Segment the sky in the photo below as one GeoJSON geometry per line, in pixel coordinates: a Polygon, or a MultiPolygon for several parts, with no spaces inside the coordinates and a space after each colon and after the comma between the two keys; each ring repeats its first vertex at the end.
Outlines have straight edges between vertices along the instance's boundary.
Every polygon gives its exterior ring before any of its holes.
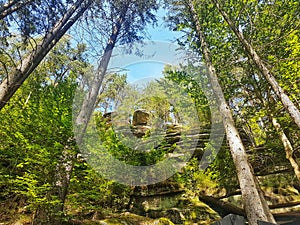
{"type": "Polygon", "coordinates": [[[162,72],[165,65],[168,64],[176,65],[182,60],[183,54],[177,51],[178,45],[176,45],[176,38],[180,37],[180,32],[170,31],[166,26],[162,18],[166,15],[166,11],[163,9],[159,9],[157,13],[158,26],[153,28],[150,24],[146,28],[147,32],[150,36],[150,40],[145,40],[145,46],[137,45],[135,46],[140,50],[142,50],[144,55],[140,57],[133,54],[124,54],[122,50],[122,46],[117,49],[115,49],[111,61],[109,68],[113,70],[119,68],[124,71],[122,73],[127,73],[128,81],[131,82],[136,82],[140,79],[148,78],[152,77],[153,79],[157,78],[162,77],[162,72]]]}
{"type": "Polygon", "coordinates": [[[169,29],[165,24],[163,20],[163,17],[165,17],[167,12],[165,9],[160,8],[157,12],[156,17],[157,15],[158,25],[158,26],[154,28],[152,26],[148,26],[147,29],[150,35],[152,40],[156,40],[172,42],[174,41],[175,37],[180,37],[180,36],[179,32],[171,31],[169,29]]]}

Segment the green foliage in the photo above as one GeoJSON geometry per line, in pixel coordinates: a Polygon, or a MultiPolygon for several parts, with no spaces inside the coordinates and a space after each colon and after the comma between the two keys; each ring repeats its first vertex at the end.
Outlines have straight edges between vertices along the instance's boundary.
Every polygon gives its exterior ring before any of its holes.
{"type": "Polygon", "coordinates": [[[119,75],[119,74],[114,73],[112,74],[108,74],[106,75],[102,84],[102,88],[98,97],[97,103],[96,103],[98,108],[105,113],[110,112],[108,111],[113,111],[123,98],[122,93],[127,84],[126,80],[127,76],[126,74],[119,75]]]}
{"type": "Polygon", "coordinates": [[[69,192],[67,200],[68,210],[66,210],[70,213],[82,215],[91,213],[92,212],[100,212],[104,210],[108,212],[112,212],[117,211],[124,207],[129,200],[129,194],[131,190],[129,187],[119,184],[113,181],[106,180],[100,175],[92,168],[85,162],[81,161],[77,161],[75,165],[72,178],[70,182],[69,192]]]}
{"type": "Polygon", "coordinates": [[[74,74],[86,66],[85,62],[71,61],[74,55],[79,54],[77,50],[70,47],[69,43],[65,40],[58,45],[58,48],[54,49],[34,73],[37,75],[26,81],[23,87],[16,94],[9,104],[1,111],[0,115],[2,123],[0,129],[0,154],[1,160],[0,171],[1,201],[5,202],[12,198],[22,199],[21,201],[27,205],[27,209],[33,212],[38,212],[44,209],[48,215],[47,217],[51,217],[52,213],[58,213],[54,209],[63,204],[60,199],[55,190],[56,182],[57,168],[63,151],[68,146],[69,151],[76,151],[76,146],[74,141],[72,141],[73,134],[72,129],[72,108],[74,92],[77,85],[74,74]]]}
{"type": "Polygon", "coordinates": [[[218,183],[219,188],[225,188],[228,195],[229,194],[239,188],[239,186],[237,176],[233,160],[229,151],[226,147],[222,147],[218,154],[215,160],[208,170],[212,175],[213,180],[218,183]]]}
{"type": "Polygon", "coordinates": [[[15,100],[13,105],[1,111],[1,120],[6,122],[1,124],[1,156],[6,167],[1,166],[1,175],[5,177],[8,173],[10,180],[5,180],[1,185],[4,189],[12,194],[24,196],[28,201],[32,210],[37,209],[40,205],[47,204],[56,205],[59,200],[54,196],[49,196],[49,192],[54,186],[55,168],[65,144],[72,135],[70,130],[71,125],[70,121],[72,98],[72,88],[74,91],[75,83],[69,80],[60,81],[57,86],[51,85],[41,88],[40,84],[36,83],[26,85],[31,92],[26,92],[23,88],[23,92],[18,95],[19,101],[15,100]],[[27,101],[22,95],[27,96],[27,101]]]}
{"type": "MultiPolygon", "coordinates": [[[[88,85],[94,67],[87,63],[85,45],[81,44],[75,47],[69,43],[69,37],[59,43],[55,49],[49,54],[34,73],[31,79],[27,80],[11,101],[0,113],[0,203],[8,208],[15,207],[14,203],[34,214],[45,212],[45,221],[60,214],[77,215],[81,218],[99,212],[119,212],[129,205],[132,188],[107,180],[97,173],[84,159],[85,155],[74,159],[74,167],[66,201],[62,202],[57,190],[58,165],[66,148],[76,156],[78,149],[73,139],[72,120],[72,112],[74,92],[83,74],[90,73],[90,77],[85,79],[88,85]],[[65,205],[65,213],[61,210],[65,205]]],[[[154,82],[147,83],[143,91],[138,87],[129,86],[126,81],[126,75],[111,74],[105,78],[97,103],[98,110],[94,116],[99,144],[114,157],[131,165],[139,166],[152,165],[164,159],[177,148],[176,144],[171,144],[162,138],[159,145],[152,145],[144,151],[136,151],[132,146],[138,147],[152,141],[151,136],[154,133],[161,135],[161,129],[149,129],[143,137],[139,138],[138,145],[132,145],[138,140],[121,132],[124,124],[115,129],[104,120],[100,111],[105,113],[116,109],[127,113],[125,119],[131,135],[134,127],[127,123],[135,109],[144,109],[152,114],[149,125],[154,126],[176,122],[184,124],[184,130],[199,125],[194,122],[200,120],[200,126],[205,127],[209,126],[212,113],[210,109],[211,100],[206,69],[197,61],[197,66],[166,67],[164,71],[165,78],[154,82]],[[170,101],[171,97],[182,101],[170,101]]],[[[219,80],[249,154],[249,158],[256,173],[272,172],[276,167],[289,168],[289,163],[285,158],[284,147],[279,138],[278,133],[271,124],[270,115],[275,116],[293,145],[296,157],[300,146],[299,131],[287,114],[283,112],[283,106],[274,95],[272,90],[248,57],[232,32],[226,25],[211,1],[195,0],[196,10],[208,42],[214,64],[219,75],[219,80]]],[[[223,7],[231,18],[236,18],[235,22],[275,75],[280,84],[296,104],[300,102],[299,61],[300,46],[299,29],[299,1],[249,1],[223,1],[223,7]]],[[[21,55],[25,55],[37,44],[29,37],[46,33],[73,1],[31,1],[28,5],[0,22],[0,62],[0,81],[15,68],[14,62],[18,61],[21,55]]],[[[200,194],[214,195],[217,190],[225,188],[228,195],[239,188],[235,168],[227,144],[224,143],[212,165],[205,171],[199,170],[199,158],[193,158],[184,169],[173,177],[179,186],[184,187],[188,196],[192,198],[200,194]]],[[[119,43],[132,43],[143,39],[145,24],[157,22],[153,14],[158,5],[156,1],[106,1],[105,5],[91,9],[86,18],[95,18],[94,25],[106,21],[107,25],[99,33],[106,42],[112,26],[120,19],[113,15],[121,15],[129,4],[125,17],[126,21],[120,32],[119,43]],[[104,11],[102,6],[110,9],[104,11]]],[[[194,25],[185,1],[167,0],[169,11],[168,23],[172,29],[183,32],[185,36],[177,41],[184,47],[199,53],[199,41],[195,34],[194,25]]],[[[279,189],[296,182],[292,173],[264,177],[260,180],[263,186],[279,189]]],[[[168,220],[161,219],[156,223],[171,224],[168,220]]],[[[205,148],[215,151],[209,143],[205,148]]],[[[116,219],[111,219],[115,223],[120,221],[116,219]]],[[[93,153],[98,153],[96,149],[92,149],[93,153]]],[[[0,211],[0,217],[6,213],[0,211]]],[[[5,1],[0,1],[2,7],[5,1]]]]}
{"type": "Polygon", "coordinates": [[[181,173],[176,174],[175,179],[175,180],[187,190],[187,194],[191,197],[194,197],[200,194],[202,194],[211,195],[217,187],[217,183],[213,180],[213,174],[208,171],[204,171],[199,169],[199,163],[197,158],[192,158],[189,162],[187,166],[185,166],[183,172],[181,173]]]}
{"type": "MultiPolygon", "coordinates": [[[[209,104],[212,104],[207,97],[211,94],[207,88],[207,81],[206,72],[204,68],[196,68],[191,65],[187,67],[177,68],[171,68],[167,67],[164,72],[166,79],[170,80],[177,84],[180,87],[190,96],[194,103],[194,105],[197,111],[198,115],[197,115],[201,125],[204,126],[210,124],[210,109],[209,104]]],[[[195,116],[194,114],[190,116],[195,116]]]]}
{"type": "MultiPolygon", "coordinates": [[[[105,119],[104,121],[101,114],[100,114],[95,117],[99,133],[99,140],[100,138],[102,147],[108,150],[109,153],[117,159],[132,165],[139,166],[152,165],[165,158],[166,153],[173,150],[175,146],[166,148],[164,147],[169,144],[165,142],[160,143],[158,148],[147,149],[147,151],[138,151],[132,147],[131,141],[135,142],[135,144],[143,142],[135,137],[127,136],[123,134],[117,134],[111,125],[107,125],[105,119]]],[[[144,137],[144,140],[147,144],[147,137],[144,137]]]]}

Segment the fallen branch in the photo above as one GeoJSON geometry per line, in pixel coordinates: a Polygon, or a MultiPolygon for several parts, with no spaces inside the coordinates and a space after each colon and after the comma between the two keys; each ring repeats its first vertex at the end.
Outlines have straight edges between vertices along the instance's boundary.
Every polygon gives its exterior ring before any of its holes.
{"type": "Polygon", "coordinates": [[[200,197],[199,195],[199,199],[209,206],[214,210],[220,214],[226,215],[231,213],[243,216],[246,216],[245,210],[242,208],[236,206],[228,202],[226,202],[210,196],[201,195],[200,197]],[[222,210],[218,210],[218,208],[220,209],[222,210]]]}
{"type": "MultiPolygon", "coordinates": [[[[272,209],[282,208],[291,207],[295,206],[300,205],[300,201],[296,201],[298,202],[290,202],[284,203],[273,205],[269,205],[269,208],[272,209]]],[[[300,216],[300,213],[298,213],[299,214],[300,216]]]]}
{"type": "MultiPolygon", "coordinates": [[[[215,198],[211,196],[200,195],[199,198],[201,201],[208,205],[214,210],[223,216],[230,214],[234,214],[244,216],[246,216],[244,209],[237,206],[231,203],[220,200],[220,198],[215,198]]],[[[269,205],[269,208],[272,209],[285,208],[300,205],[300,201],[295,201],[297,202],[292,202],[282,203],[274,205],[269,205]]],[[[272,214],[275,216],[286,217],[291,217],[297,216],[295,217],[300,217],[300,212],[288,212],[284,213],[277,213],[272,214]]]]}

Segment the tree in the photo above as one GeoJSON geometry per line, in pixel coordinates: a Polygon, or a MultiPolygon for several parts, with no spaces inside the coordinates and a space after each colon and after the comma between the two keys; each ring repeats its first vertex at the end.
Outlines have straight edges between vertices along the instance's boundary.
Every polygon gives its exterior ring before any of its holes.
{"type": "Polygon", "coordinates": [[[241,32],[230,18],[228,15],[217,0],[212,0],[217,8],[220,12],[224,19],[230,27],[246,50],[248,54],[255,64],[259,70],[264,76],[268,81],[272,87],[273,90],[281,101],[287,111],[291,116],[295,122],[298,126],[300,129],[300,113],[296,106],[290,99],[278,83],[271,71],[268,68],[250,43],[244,36],[242,32],[241,32]]]}
{"type": "Polygon", "coordinates": [[[279,136],[283,144],[285,150],[286,156],[294,170],[294,172],[299,181],[300,181],[300,168],[294,156],[294,149],[289,139],[282,128],[282,127],[275,117],[272,114],[270,117],[270,121],[271,120],[273,125],[278,133],[279,136]]]}
{"type": "MultiPolygon", "coordinates": [[[[78,111],[75,114],[75,138],[78,145],[82,147],[84,137],[87,127],[96,105],[101,85],[106,74],[108,65],[114,48],[117,42],[131,44],[135,41],[139,41],[143,38],[137,35],[145,29],[145,25],[149,22],[155,22],[155,18],[151,11],[158,8],[156,1],[137,1],[127,0],[125,1],[108,1],[102,4],[105,7],[100,6],[92,12],[92,16],[96,16],[94,22],[99,27],[99,21],[109,23],[110,25],[109,35],[102,53],[102,56],[100,60],[97,69],[91,78],[89,85],[84,87],[83,93],[84,97],[82,101],[79,100],[80,104],[78,111]]],[[[63,189],[67,190],[77,153],[65,151],[62,156],[62,170],[61,183],[65,184],[63,189]]],[[[102,47],[102,42],[98,44],[102,47]]],[[[93,21],[92,19],[89,23],[93,21]]]]}
{"type": "Polygon", "coordinates": [[[0,116],[3,122],[0,129],[1,135],[0,156],[5,163],[0,165],[0,169],[2,197],[5,192],[10,197],[14,196],[24,202],[33,214],[33,224],[58,224],[62,222],[63,216],[63,208],[66,196],[65,187],[58,182],[60,173],[61,156],[66,149],[73,152],[77,149],[76,144],[73,138],[72,123],[72,110],[73,98],[77,84],[76,83],[77,73],[84,71],[88,65],[85,61],[80,60],[84,50],[83,46],[78,46],[78,48],[71,48],[68,40],[62,39],[60,43],[47,55],[34,73],[34,75],[27,80],[12,99],[12,103],[2,110],[0,116]]]}
{"type": "Polygon", "coordinates": [[[64,13],[60,20],[59,20],[52,26],[39,43],[31,43],[32,50],[26,54],[25,58],[21,58],[20,62],[14,64],[17,66],[9,73],[5,79],[3,79],[0,85],[0,110],[7,104],[9,100],[27,78],[34,70],[48,53],[69,29],[82,15],[92,3],[94,1],[88,0],[78,0],[64,13]]]}
{"type": "Polygon", "coordinates": [[[78,131],[76,131],[78,135],[76,138],[79,144],[80,145],[88,123],[92,115],[97,99],[102,82],[106,73],[109,62],[114,48],[118,41],[122,44],[127,44],[129,45],[136,41],[140,41],[144,37],[138,36],[139,32],[143,32],[147,23],[157,21],[151,11],[158,8],[156,1],[146,1],[148,2],[127,0],[125,1],[114,1],[112,2],[108,1],[108,8],[107,15],[103,15],[104,18],[112,18],[110,22],[111,24],[111,29],[109,32],[109,36],[97,69],[95,75],[92,79],[91,83],[85,96],[77,116],[76,117],[76,122],[78,131]]]}
{"type": "MultiPolygon", "coordinates": [[[[244,64],[242,65],[236,65],[236,66],[231,73],[236,75],[240,79],[236,82],[240,83],[239,87],[235,94],[231,98],[232,104],[235,110],[237,119],[240,124],[248,124],[249,129],[248,135],[253,137],[254,144],[251,148],[255,148],[262,145],[262,143],[257,144],[255,138],[258,135],[252,132],[254,128],[252,122],[247,122],[259,115],[259,123],[264,124],[260,126],[262,131],[266,133],[266,137],[263,144],[266,145],[273,142],[274,136],[277,140],[278,136],[282,142],[286,157],[289,161],[294,170],[295,174],[299,180],[299,168],[294,152],[293,146],[286,133],[277,118],[281,117],[282,106],[276,100],[276,96],[272,93],[272,89],[268,85],[267,81],[260,74],[256,73],[256,69],[252,65],[244,64]],[[270,127],[268,123],[272,124],[275,130],[270,127]],[[264,117],[265,122],[262,122],[264,117]]],[[[276,152],[275,148],[272,152],[276,152]]],[[[274,161],[276,160],[274,156],[274,161]]]]}
{"type": "Polygon", "coordinates": [[[115,73],[111,74],[107,74],[103,81],[102,87],[99,94],[96,104],[96,107],[100,109],[104,114],[115,109],[122,99],[122,92],[125,88],[127,84],[126,80],[127,76],[126,74],[122,74],[122,75],[115,73]]]}
{"type": "MultiPolygon", "coordinates": [[[[230,29],[228,26],[222,28],[229,35],[224,44],[219,43],[217,48],[213,48],[215,53],[213,56],[217,63],[218,70],[223,72],[227,77],[223,76],[224,86],[230,84],[230,88],[226,88],[230,97],[229,101],[239,118],[241,126],[247,129],[244,125],[249,121],[253,120],[256,115],[260,114],[261,119],[269,117],[269,120],[265,121],[266,127],[261,130],[269,137],[263,140],[267,145],[275,141],[273,137],[280,138],[284,144],[282,147],[285,151],[287,158],[297,174],[298,169],[295,151],[292,155],[293,144],[296,150],[297,144],[288,133],[297,133],[297,129],[290,121],[288,126],[280,126],[280,123],[284,124],[280,118],[285,118],[285,122],[290,120],[282,114],[282,104],[269,86],[268,81],[261,74],[259,68],[248,59],[248,56],[240,42],[231,30],[225,30],[230,29]],[[277,131],[271,128],[269,124],[277,120],[277,131]],[[228,58],[234,60],[229,62],[228,58]]],[[[297,67],[298,37],[296,30],[298,26],[297,19],[299,3],[295,1],[288,4],[278,1],[268,2],[262,1],[258,4],[251,2],[244,3],[238,2],[224,3],[222,7],[227,10],[231,18],[236,18],[236,23],[240,24],[243,34],[246,38],[257,50],[257,52],[271,71],[284,90],[288,93],[291,99],[297,104],[298,98],[297,71],[294,69],[297,67]]],[[[254,129],[253,124],[248,124],[248,136],[258,135],[250,131],[254,129]]],[[[274,148],[273,152],[277,152],[274,148]]]]}
{"type": "MultiPolygon", "coordinates": [[[[178,85],[184,90],[185,94],[188,94],[193,101],[198,115],[189,115],[190,118],[198,118],[200,123],[204,127],[208,126],[211,122],[211,114],[209,104],[210,100],[206,98],[209,93],[206,89],[206,94],[205,96],[204,90],[208,85],[207,77],[201,73],[204,71],[199,71],[199,68],[192,65],[187,66],[182,66],[179,68],[166,67],[164,71],[165,78],[172,81],[178,85]]],[[[187,108],[186,111],[195,112],[188,108],[187,108]]],[[[177,96],[171,93],[169,94],[172,96],[177,96]]],[[[180,121],[180,117],[179,119],[176,121],[180,121]]],[[[179,99],[180,97],[178,96],[178,92],[177,95],[179,99]]],[[[185,119],[188,120],[188,118],[185,119]]]]}
{"type": "MultiPolygon", "coordinates": [[[[217,101],[223,119],[226,135],[230,148],[232,157],[236,168],[240,186],[241,188],[244,205],[249,223],[252,224],[258,224],[258,220],[273,222],[275,221],[263,196],[257,181],[253,174],[252,168],[248,161],[246,151],[239,134],[234,124],[234,120],[231,113],[229,105],[227,104],[214,67],[212,62],[208,44],[202,27],[201,20],[198,16],[200,13],[196,11],[195,5],[196,5],[195,1],[189,0],[182,3],[189,10],[187,12],[189,24],[196,34],[197,40],[200,42],[199,47],[201,48],[203,57],[207,66],[210,83],[217,101]]],[[[204,16],[202,12],[200,16],[204,16]]],[[[204,5],[204,2],[200,3],[204,5]]]]}

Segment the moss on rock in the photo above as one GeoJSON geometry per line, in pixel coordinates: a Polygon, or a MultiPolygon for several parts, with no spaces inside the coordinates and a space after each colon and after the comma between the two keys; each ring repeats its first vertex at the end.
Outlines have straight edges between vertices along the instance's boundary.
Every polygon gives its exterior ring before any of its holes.
{"type": "Polygon", "coordinates": [[[129,213],[124,213],[117,217],[112,218],[108,218],[104,220],[99,221],[98,225],[99,224],[104,225],[175,225],[169,219],[165,218],[153,219],[146,217],[141,216],[129,213]]]}

